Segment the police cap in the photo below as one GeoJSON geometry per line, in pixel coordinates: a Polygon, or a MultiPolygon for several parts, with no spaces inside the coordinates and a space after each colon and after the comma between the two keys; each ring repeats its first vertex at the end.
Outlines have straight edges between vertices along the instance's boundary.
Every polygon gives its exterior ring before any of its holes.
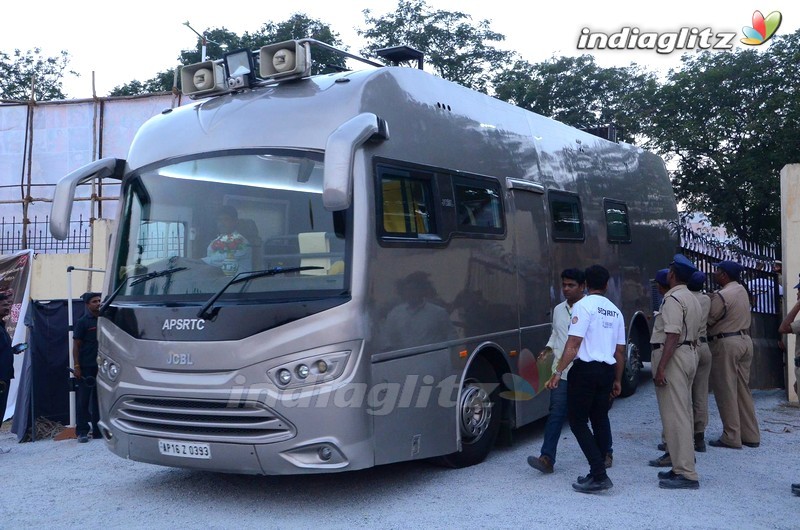
{"type": "Polygon", "coordinates": [[[739,275],[743,268],[740,264],[734,261],[729,260],[725,260],[715,264],[713,266],[725,272],[731,280],[738,281],[739,279],[739,275]]]}
{"type": "Polygon", "coordinates": [[[655,283],[667,288],[669,287],[669,283],[667,279],[667,275],[670,269],[662,269],[657,271],[654,279],[655,283]]]}
{"type": "Polygon", "coordinates": [[[687,287],[692,291],[700,291],[705,283],[706,279],[706,275],[701,271],[695,271],[691,276],[687,283],[687,287]]]}
{"type": "Polygon", "coordinates": [[[673,259],[673,262],[669,264],[674,268],[676,274],[680,280],[685,282],[689,280],[691,276],[697,269],[695,265],[687,258],[682,254],[676,254],[673,259]]]}

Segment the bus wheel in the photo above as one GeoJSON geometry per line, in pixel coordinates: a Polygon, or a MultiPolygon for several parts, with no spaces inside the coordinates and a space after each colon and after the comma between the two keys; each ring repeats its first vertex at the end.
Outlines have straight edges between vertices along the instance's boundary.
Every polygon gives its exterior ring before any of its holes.
{"type": "Polygon", "coordinates": [[[461,437],[461,451],[442,457],[442,463],[455,468],[468,467],[482,462],[490,452],[497,438],[501,421],[501,405],[497,376],[489,362],[478,356],[472,363],[464,381],[458,406],[458,425],[461,437]]]}
{"type": "Polygon", "coordinates": [[[633,334],[628,340],[626,347],[626,360],[621,383],[621,397],[628,397],[634,394],[637,388],[642,365],[638,343],[638,334],[633,334]]]}

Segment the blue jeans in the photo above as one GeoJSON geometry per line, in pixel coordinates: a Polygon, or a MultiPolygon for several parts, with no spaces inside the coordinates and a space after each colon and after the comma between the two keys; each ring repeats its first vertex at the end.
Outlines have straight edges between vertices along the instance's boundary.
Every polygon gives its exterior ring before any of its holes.
{"type": "Polygon", "coordinates": [[[562,431],[562,428],[567,416],[567,394],[568,380],[561,380],[556,388],[550,391],[550,401],[549,416],[544,429],[544,438],[541,450],[541,455],[549,457],[554,464],[555,462],[558,442],[562,431]]]}

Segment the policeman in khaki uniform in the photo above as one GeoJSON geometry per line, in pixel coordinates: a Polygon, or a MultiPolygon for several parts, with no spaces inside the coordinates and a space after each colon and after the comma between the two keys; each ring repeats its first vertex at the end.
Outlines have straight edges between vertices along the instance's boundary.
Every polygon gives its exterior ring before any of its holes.
{"type": "Polygon", "coordinates": [[[669,287],[664,296],[659,312],[655,319],[651,342],[655,347],[652,356],[656,393],[665,439],[670,453],[650,463],[657,466],[671,463],[672,470],[659,473],[659,487],[669,489],[699,489],[699,478],[695,468],[693,432],[692,386],[697,368],[696,344],[698,340],[701,317],[701,307],[694,295],[688,290],[686,283],[697,269],[685,256],[677,254],[665,275],[669,287]]]}
{"type": "Polygon", "coordinates": [[[708,424],[708,407],[709,379],[712,362],[712,357],[707,338],[707,320],[711,304],[709,296],[701,292],[707,276],[701,271],[695,271],[686,285],[699,302],[701,309],[701,318],[697,348],[698,367],[692,387],[692,397],[694,421],[694,445],[695,451],[706,452],[706,444],[704,438],[705,430],[708,424]]]}
{"type": "Polygon", "coordinates": [[[742,266],[732,261],[723,261],[715,265],[714,281],[722,288],[710,295],[711,307],[709,312],[707,333],[712,356],[712,366],[710,374],[710,381],[723,425],[723,432],[719,439],[709,441],[708,446],[741,449],[742,445],[757,448],[760,444],[760,434],[749,384],[750,369],[753,356],[753,344],[749,332],[751,321],[751,308],[748,293],[738,281],[742,266]]]}

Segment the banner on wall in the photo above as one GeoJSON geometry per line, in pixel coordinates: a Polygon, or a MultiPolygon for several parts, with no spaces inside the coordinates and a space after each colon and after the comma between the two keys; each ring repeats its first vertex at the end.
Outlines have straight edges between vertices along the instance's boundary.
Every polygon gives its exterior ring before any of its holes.
{"type": "MultiPolygon", "coordinates": [[[[23,319],[28,309],[30,298],[30,284],[33,250],[28,250],[0,256],[0,292],[4,292],[13,299],[10,313],[2,321],[13,345],[19,344],[27,341],[27,331],[23,319]]],[[[0,412],[3,420],[12,416],[15,409],[17,390],[17,382],[12,378],[10,386],[7,390],[9,394],[6,409],[0,412]]],[[[14,356],[13,364],[15,374],[19,374],[22,366],[25,353],[14,356]]]]}

